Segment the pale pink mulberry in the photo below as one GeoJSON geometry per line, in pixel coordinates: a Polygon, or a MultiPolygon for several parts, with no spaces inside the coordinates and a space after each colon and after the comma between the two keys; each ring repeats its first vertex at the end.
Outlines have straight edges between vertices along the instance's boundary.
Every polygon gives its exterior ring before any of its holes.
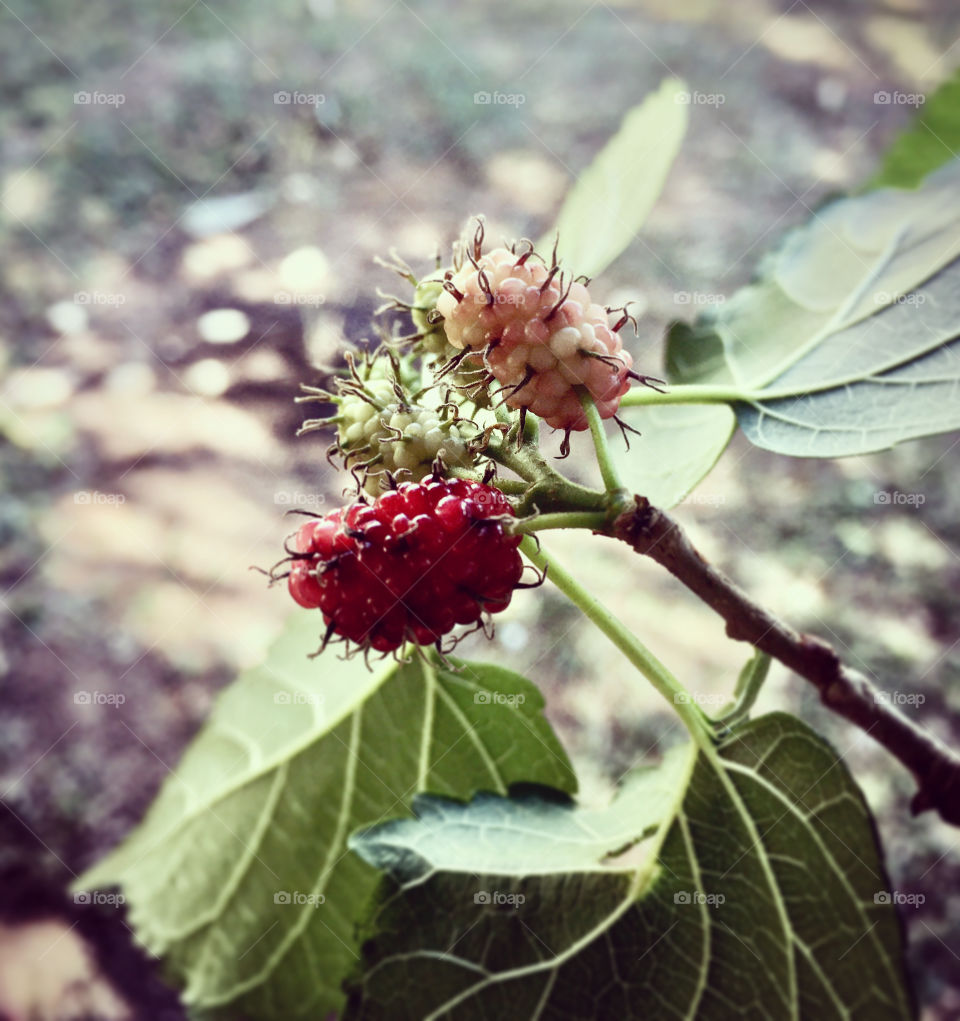
{"type": "Polygon", "coordinates": [[[469,360],[481,360],[502,388],[507,406],[531,411],[553,427],[570,432],[589,428],[575,386],[583,386],[591,395],[603,419],[614,417],[632,375],[632,357],[623,349],[616,328],[609,327],[607,309],[593,302],[584,283],[568,281],[555,262],[549,267],[528,248],[518,253],[502,247],[480,255],[482,231],[478,231],[472,254],[459,270],[449,274],[436,306],[443,319],[447,340],[469,360]]]}

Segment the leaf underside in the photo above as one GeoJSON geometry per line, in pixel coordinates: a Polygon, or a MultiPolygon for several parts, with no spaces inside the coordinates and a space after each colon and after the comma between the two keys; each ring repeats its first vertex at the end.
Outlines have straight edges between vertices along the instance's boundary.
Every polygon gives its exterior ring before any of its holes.
{"type": "Polygon", "coordinates": [[[933,173],[916,192],[886,189],[832,203],[796,232],[763,265],[758,279],[722,306],[701,317],[693,327],[674,326],[668,346],[668,363],[688,382],[720,384],[743,396],[734,405],[744,435],[759,447],[794,456],[827,457],[854,455],[884,449],[903,441],[960,428],[960,214],[960,159],[933,173]]]}
{"type": "Polygon", "coordinates": [[[350,844],[369,862],[388,870],[367,925],[362,967],[352,985],[346,1018],[381,1019],[584,1019],[787,1019],[881,1021],[913,1016],[901,960],[902,942],[869,812],[844,765],[823,741],[795,718],[775,714],[742,726],[720,747],[720,766],[681,747],[660,768],[632,776],[610,808],[590,811],[535,798],[479,798],[467,806],[430,798],[417,799],[418,819],[387,824],[356,835],[350,844]]]}

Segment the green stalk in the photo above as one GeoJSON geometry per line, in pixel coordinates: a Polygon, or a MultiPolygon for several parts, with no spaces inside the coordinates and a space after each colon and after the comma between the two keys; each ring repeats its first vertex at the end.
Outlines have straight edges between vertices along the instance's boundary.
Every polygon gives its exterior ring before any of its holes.
{"type": "Polygon", "coordinates": [[[641,642],[598,600],[584,588],[554,560],[549,560],[538,550],[536,541],[528,536],[522,542],[520,547],[525,556],[542,571],[547,571],[547,577],[614,644],[674,709],[698,746],[712,755],[713,747],[710,724],[687,691],[660,660],[641,642]]]}
{"type": "Polygon", "coordinates": [[[589,425],[604,486],[609,493],[619,492],[625,489],[622,483],[612,458],[602,420],[593,398],[585,387],[577,387],[578,395],[589,425]]]}
{"type": "MultiPolygon", "coordinates": [[[[518,475],[526,482],[522,487],[522,498],[517,507],[518,516],[523,516],[537,512],[582,510],[587,511],[600,511],[605,508],[606,494],[594,491],[571,481],[554,469],[535,446],[527,441],[518,450],[510,438],[501,437],[490,443],[485,452],[494,461],[518,475]]],[[[509,480],[510,489],[506,488],[508,480],[498,480],[495,484],[513,495],[519,495],[514,480],[509,480]]]]}

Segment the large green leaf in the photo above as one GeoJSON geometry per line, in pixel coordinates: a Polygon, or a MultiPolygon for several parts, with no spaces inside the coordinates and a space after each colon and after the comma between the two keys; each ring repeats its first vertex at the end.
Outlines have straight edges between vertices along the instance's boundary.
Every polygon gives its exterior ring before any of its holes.
{"type": "Polygon", "coordinates": [[[418,819],[391,823],[355,835],[350,844],[371,863],[388,870],[369,921],[362,968],[352,984],[346,1017],[377,1021],[525,1018],[707,1019],[890,1021],[913,1016],[902,963],[901,933],[866,804],[838,755],[797,719],[776,713],[743,726],[711,758],[680,747],[658,769],[633,776],[608,810],[590,811],[532,795],[507,799],[483,796],[466,806],[431,798],[417,799],[418,819]]]}
{"type": "Polygon", "coordinates": [[[800,456],[832,457],[879,450],[905,440],[960,428],[960,357],[960,159],[933,173],[917,191],[886,189],[833,203],[788,237],[784,245],[763,264],[758,279],[720,307],[701,317],[695,326],[672,330],[667,360],[690,380],[717,385],[735,406],[742,430],[754,444],[782,453],[800,456]]]}
{"type": "Polygon", "coordinates": [[[542,714],[543,696],[525,679],[497,667],[460,662],[458,671],[430,668],[418,661],[371,674],[361,661],[341,662],[329,653],[314,662],[304,658],[317,645],[314,615],[298,614],[263,666],[245,673],[220,699],[211,720],[162,789],[146,819],[125,843],[78,882],[83,888],[121,884],[139,937],[154,954],[163,956],[195,1008],[257,1019],[317,1018],[340,1005],[342,977],[356,960],[355,921],[377,880],[375,870],[345,850],[347,837],[358,826],[407,814],[413,795],[427,790],[463,799],[483,790],[506,794],[511,784],[526,780],[570,790],[576,785],[567,759],[542,714]]]}
{"type": "MultiPolygon", "coordinates": [[[[907,131],[900,135],[886,153],[880,171],[868,185],[872,188],[891,186],[910,188],[916,187],[928,173],[955,158],[960,151],[960,68],[925,100],[907,131]]],[[[887,93],[888,99],[896,99],[901,93],[887,93]]]]}
{"type": "MultiPolygon", "coordinates": [[[[683,83],[675,79],[666,79],[658,90],[626,115],[620,129],[573,185],[560,211],[555,229],[559,236],[559,256],[574,273],[593,277],[612,263],[634,239],[660,193],[684,135],[688,118],[687,93],[683,83]]],[[[552,234],[540,242],[542,247],[551,247],[555,238],[552,234]]]]}

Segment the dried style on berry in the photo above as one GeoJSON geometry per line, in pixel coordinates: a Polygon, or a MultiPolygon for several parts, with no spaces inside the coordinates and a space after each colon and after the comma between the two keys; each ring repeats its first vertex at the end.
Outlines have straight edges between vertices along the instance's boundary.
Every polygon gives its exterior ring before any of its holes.
{"type": "Polygon", "coordinates": [[[503,523],[513,515],[509,503],[498,490],[475,482],[435,479],[419,483],[405,483],[369,504],[359,502],[303,524],[294,537],[288,581],[290,593],[301,606],[321,609],[327,629],[325,643],[336,636],[361,648],[390,653],[408,642],[420,645],[436,644],[458,625],[480,625],[485,615],[505,610],[524,570],[517,548],[521,538],[506,531],[503,523]]]}

